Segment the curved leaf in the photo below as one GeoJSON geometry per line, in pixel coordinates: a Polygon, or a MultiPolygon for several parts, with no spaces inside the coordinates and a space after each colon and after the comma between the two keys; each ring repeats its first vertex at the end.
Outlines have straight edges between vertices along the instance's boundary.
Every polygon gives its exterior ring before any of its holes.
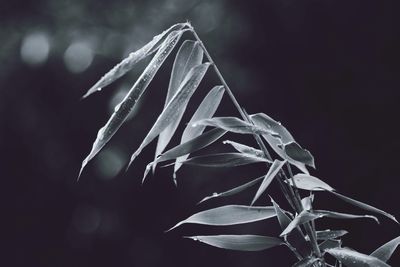
{"type": "Polygon", "coordinates": [[[239,152],[247,154],[250,154],[257,157],[264,157],[264,155],[263,151],[246,145],[232,141],[228,140],[226,140],[222,142],[224,143],[222,144],[228,144],[230,145],[239,152]]]}
{"type": "Polygon", "coordinates": [[[342,243],[341,240],[327,239],[329,240],[326,240],[320,244],[319,245],[320,250],[323,251],[327,250],[328,249],[337,248],[341,247],[342,243]]]}
{"type": "Polygon", "coordinates": [[[315,168],[315,165],[314,158],[311,153],[307,150],[302,148],[297,142],[293,141],[292,142],[285,144],[284,145],[284,150],[287,155],[288,156],[292,159],[299,162],[303,163],[314,168],[315,168]]]}
{"type": "MultiPolygon", "coordinates": [[[[293,178],[295,182],[296,187],[300,189],[312,191],[321,191],[325,190],[329,191],[333,191],[334,189],[324,182],[318,178],[310,175],[304,174],[295,174],[293,178]]],[[[294,186],[293,185],[293,183],[290,179],[289,181],[290,185],[294,186]]]]}
{"type": "Polygon", "coordinates": [[[380,247],[370,254],[370,256],[376,257],[382,261],[386,262],[389,260],[393,253],[399,245],[400,243],[400,236],[386,243],[380,247]]]}
{"type": "Polygon", "coordinates": [[[167,127],[172,122],[177,119],[181,111],[185,109],[192,95],[200,83],[206,72],[210,64],[211,63],[205,63],[191,69],[185,78],[177,92],[173,97],[166,107],[159,116],[140,146],[132,155],[128,166],[132,163],[135,158],[139,155],[144,147],[145,147],[167,127]]]}
{"type": "Polygon", "coordinates": [[[199,120],[191,124],[193,127],[204,126],[208,126],[217,127],[234,133],[245,134],[262,134],[269,133],[273,135],[278,137],[276,133],[270,130],[261,128],[235,117],[213,117],[215,118],[199,120]]]}
{"type": "Polygon", "coordinates": [[[273,132],[278,134],[280,138],[276,138],[275,136],[268,134],[262,134],[262,136],[268,143],[271,147],[282,159],[286,159],[290,163],[295,166],[304,173],[309,174],[309,173],[304,163],[296,161],[287,156],[285,152],[282,147],[283,144],[289,143],[295,141],[293,137],[285,127],[281,123],[274,120],[267,115],[263,113],[259,113],[250,115],[251,120],[253,121],[255,125],[265,130],[267,129],[273,132]]]}
{"type": "Polygon", "coordinates": [[[241,224],[254,222],[267,219],[276,216],[276,214],[273,207],[255,207],[239,205],[228,205],[224,206],[199,212],[180,222],[173,227],[168,230],[169,231],[183,224],[188,223],[219,226],[241,224]]]}
{"type": "Polygon", "coordinates": [[[180,163],[191,165],[209,167],[233,167],[245,165],[255,163],[266,162],[270,161],[264,158],[254,157],[250,155],[239,153],[218,153],[216,154],[204,155],[190,158],[180,163]]]}
{"type": "MultiPolygon", "coordinates": [[[[184,79],[187,74],[192,68],[201,64],[203,59],[203,51],[199,43],[191,40],[185,40],[181,46],[176,55],[170,79],[168,90],[164,107],[165,108],[168,104],[179,88],[180,85],[184,79]]],[[[160,133],[156,147],[155,158],[162,153],[170,141],[178,126],[181,120],[183,115],[186,108],[185,106],[176,116],[176,119],[173,121],[160,133]]]]}
{"type": "Polygon", "coordinates": [[[335,239],[343,236],[347,234],[349,232],[345,230],[325,230],[323,231],[316,231],[316,236],[317,240],[322,240],[335,239]]]}
{"type": "Polygon", "coordinates": [[[252,206],[254,203],[268,187],[272,181],[284,165],[286,162],[286,160],[284,161],[275,160],[270,167],[268,172],[265,176],[264,180],[262,182],[251,203],[252,206]]]}
{"type": "MultiPolygon", "coordinates": [[[[216,111],[222,99],[223,95],[225,91],[223,86],[216,86],[211,89],[209,93],[208,93],[200,104],[196,111],[193,115],[188,124],[185,128],[182,135],[181,140],[181,144],[186,142],[200,135],[204,130],[205,126],[192,127],[193,122],[203,119],[211,118],[216,111]]],[[[189,154],[179,157],[176,162],[174,168],[174,175],[182,165],[180,162],[185,160],[188,158],[189,154]]]]}
{"type": "Polygon", "coordinates": [[[231,189],[220,193],[216,193],[216,192],[211,195],[204,198],[200,201],[197,203],[199,204],[210,199],[214,198],[230,196],[241,192],[250,187],[254,185],[263,179],[264,179],[264,176],[261,176],[237,187],[231,189]]]}
{"type": "Polygon", "coordinates": [[[256,235],[215,235],[213,236],[194,236],[186,237],[212,246],[224,249],[236,250],[241,251],[259,251],[284,244],[283,240],[273,237],[264,236],[256,235]]]}
{"type": "Polygon", "coordinates": [[[328,253],[334,257],[345,265],[349,267],[390,267],[389,265],[375,257],[363,254],[351,249],[347,248],[334,248],[325,250],[328,253]]]}
{"type": "Polygon", "coordinates": [[[175,31],[181,30],[189,24],[186,23],[179,23],[172,26],[168,29],[164,31],[160,34],[156,36],[148,43],[138,50],[129,54],[130,55],[115,66],[108,72],[88,90],[82,98],[86,98],[87,97],[95,92],[99,91],[106,86],[110,84],[125,74],[132,69],[134,65],[146,57],[152,54],[159,49],[162,44],[169,34],[175,31]]]}
{"type": "Polygon", "coordinates": [[[86,164],[100,151],[122,125],[132,110],[138,100],[146,89],[160,67],[176,45],[183,33],[183,31],[172,31],[162,44],[160,48],[149,64],[122,101],[116,107],[113,114],[105,125],[99,130],[95,141],[89,154],[82,163],[81,169],[79,173],[78,180],[86,164]]]}
{"type": "Polygon", "coordinates": [[[302,199],[301,198],[301,202],[303,209],[307,210],[311,210],[312,208],[312,203],[314,199],[314,195],[311,195],[309,196],[302,199]]]}
{"type": "Polygon", "coordinates": [[[346,202],[353,205],[365,210],[380,214],[387,217],[392,220],[399,224],[399,223],[396,218],[392,215],[384,211],[367,204],[351,198],[338,193],[334,191],[328,191],[330,190],[326,191],[329,192],[346,202]]]}

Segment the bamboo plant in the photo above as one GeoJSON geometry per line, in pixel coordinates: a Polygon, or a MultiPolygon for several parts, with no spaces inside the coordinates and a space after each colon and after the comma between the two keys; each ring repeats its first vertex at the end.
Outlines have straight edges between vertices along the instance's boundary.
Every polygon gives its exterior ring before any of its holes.
{"type": "Polygon", "coordinates": [[[373,214],[385,216],[398,223],[394,216],[384,211],[339,193],[324,181],[310,174],[309,169],[315,169],[314,158],[310,152],[302,147],[282,124],[264,113],[248,114],[238,102],[214,61],[191,24],[187,23],[177,23],[155,37],[140,49],[132,53],[103,76],[83,97],[87,97],[113,82],[131,70],[136,63],[149,56],[154,55],[147,66],[121,102],[116,106],[113,113],[105,125],[99,131],[88,156],[84,159],[79,175],[88,163],[104,146],[122,125],[164,62],[178,44],[181,44],[176,54],[169,82],[164,108],[154,124],[138,148],[131,156],[128,167],[148,144],[158,138],[154,160],[148,164],[144,172],[143,181],[151,170],[155,170],[158,163],[169,162],[173,168],[173,179],[176,184],[176,174],[182,165],[222,167],[233,167],[256,163],[265,165],[265,174],[242,185],[204,198],[200,202],[237,194],[251,187],[259,186],[252,201],[244,205],[227,205],[199,212],[178,223],[168,231],[186,223],[216,226],[224,226],[248,223],[275,218],[283,231],[276,237],[247,234],[215,235],[201,235],[187,237],[218,248],[243,251],[259,251],[282,245],[286,246],[296,259],[292,266],[390,266],[387,262],[400,242],[400,237],[394,238],[371,253],[364,254],[343,246],[341,238],[349,232],[345,230],[335,230],[317,229],[315,221],[322,218],[349,219],[363,218],[379,221],[374,215],[355,215],[313,208],[314,192],[321,192],[335,196],[339,199],[373,214]],[[180,144],[168,150],[167,146],[177,130],[190,99],[209,69],[215,72],[221,83],[210,89],[187,124],[181,136],[180,144]],[[209,146],[220,139],[228,132],[253,136],[259,147],[255,147],[229,140],[223,141],[235,152],[203,155],[190,157],[190,154],[209,146]],[[270,197],[270,206],[254,205],[260,197],[264,197],[269,185],[276,181],[291,210],[284,210],[270,197]],[[225,93],[235,106],[240,116],[216,117],[214,115],[225,93]],[[192,38],[179,42],[184,34],[192,38]],[[205,132],[206,126],[211,129],[205,132]]]}

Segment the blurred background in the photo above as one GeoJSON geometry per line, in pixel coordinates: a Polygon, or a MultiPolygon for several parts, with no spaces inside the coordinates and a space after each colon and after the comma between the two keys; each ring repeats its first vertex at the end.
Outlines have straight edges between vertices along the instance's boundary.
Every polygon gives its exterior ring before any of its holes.
{"type": "MultiPolygon", "coordinates": [[[[191,21],[239,100],[249,113],[264,112],[285,124],[301,145],[314,153],[317,169],[311,173],[323,179],[340,192],[381,208],[400,218],[399,173],[400,130],[399,126],[400,44],[399,10],[396,1],[303,1],[287,0],[255,1],[209,1],[182,0],[160,1],[25,0],[21,1],[1,1],[0,6],[0,175],[2,179],[2,210],[4,266],[218,266],[290,266],[296,260],[284,246],[262,252],[248,253],[219,250],[181,237],[189,235],[248,233],[271,235],[279,234],[277,223],[273,220],[237,227],[215,228],[187,225],[168,233],[163,232],[177,222],[198,211],[228,203],[249,204],[255,192],[255,188],[237,196],[195,206],[198,201],[209,194],[222,191],[265,173],[264,166],[257,165],[230,169],[219,169],[183,167],[178,176],[178,188],[172,184],[172,168],[161,168],[141,186],[140,182],[146,164],[153,159],[155,144],[149,146],[125,174],[124,169],[131,153],[138,147],[163,106],[174,56],[170,57],[158,73],[129,120],[85,170],[80,181],[76,181],[81,162],[90,150],[99,128],[105,124],[114,107],[138,77],[149,59],[140,63],[127,75],[82,102],[79,98],[107,71],[131,52],[141,47],[155,35],[177,22],[191,21]]],[[[382,217],[380,226],[369,220],[340,221],[336,220],[322,220],[317,224],[322,229],[347,229],[351,233],[344,237],[344,244],[367,254],[385,242],[399,235],[399,226],[382,217]]],[[[316,194],[316,208],[364,214],[363,211],[324,194],[316,194]]],[[[190,103],[183,121],[187,122],[200,100],[218,81],[211,68],[190,103]]],[[[217,115],[238,115],[226,95],[217,115]]],[[[269,192],[284,208],[288,208],[274,183],[269,192]]],[[[226,138],[254,144],[252,139],[231,135],[226,138]]],[[[400,266],[400,253],[396,252],[390,263],[394,266],[400,266]]],[[[217,143],[210,151],[230,149],[217,143]]],[[[269,198],[265,195],[257,204],[269,205],[269,198]]],[[[171,145],[176,144],[180,138],[179,133],[171,145]]]]}

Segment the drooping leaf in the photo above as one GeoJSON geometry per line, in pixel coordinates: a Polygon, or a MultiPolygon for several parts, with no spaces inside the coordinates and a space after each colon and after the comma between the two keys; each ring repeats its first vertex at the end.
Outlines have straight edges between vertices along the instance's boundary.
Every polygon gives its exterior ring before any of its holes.
{"type": "Polygon", "coordinates": [[[192,157],[180,163],[191,165],[209,167],[233,167],[245,165],[255,163],[265,162],[269,163],[269,160],[241,153],[219,153],[215,154],[205,155],[200,156],[192,157]]]}
{"type": "Polygon", "coordinates": [[[277,174],[279,172],[286,162],[286,160],[284,161],[275,160],[270,167],[268,172],[265,176],[263,181],[262,182],[251,203],[252,206],[254,203],[268,187],[277,174]]]}
{"type": "Polygon", "coordinates": [[[185,109],[192,95],[200,83],[206,72],[210,64],[208,63],[204,63],[191,69],[185,78],[177,92],[162,112],[157,119],[155,123],[135,153],[131,156],[130,165],[137,156],[141,153],[142,149],[146,146],[156,137],[172,122],[177,119],[177,117],[181,111],[185,109]]]}
{"type": "Polygon", "coordinates": [[[278,238],[265,236],[255,235],[216,235],[212,236],[194,236],[186,237],[215,247],[225,249],[243,251],[259,251],[263,250],[284,244],[282,240],[278,238]]]}
{"type": "Polygon", "coordinates": [[[198,224],[220,226],[241,224],[254,222],[271,218],[277,215],[276,214],[272,206],[262,207],[257,207],[238,205],[228,205],[203,211],[199,212],[180,222],[170,229],[167,231],[169,231],[185,223],[189,223],[198,224]]]}
{"type": "Polygon", "coordinates": [[[320,210],[308,211],[304,210],[299,214],[294,218],[294,219],[281,234],[280,236],[282,236],[286,235],[292,231],[292,230],[298,226],[311,221],[314,220],[325,217],[339,219],[351,219],[368,218],[373,219],[377,222],[380,223],[379,222],[376,217],[369,215],[356,215],[336,212],[330,211],[320,210]]]}
{"type": "Polygon", "coordinates": [[[400,236],[396,238],[395,238],[388,242],[383,245],[369,255],[377,258],[384,262],[386,262],[389,260],[393,253],[399,245],[400,243],[400,236]]]}
{"type": "Polygon", "coordinates": [[[145,179],[152,166],[157,163],[166,161],[179,158],[180,157],[199,150],[213,143],[221,137],[226,133],[226,131],[218,128],[215,128],[211,130],[196,137],[169,150],[160,155],[156,160],[147,165],[142,182],[145,179]]]}
{"type": "Polygon", "coordinates": [[[392,215],[384,211],[367,204],[351,198],[338,193],[334,191],[328,191],[337,197],[348,203],[358,207],[365,210],[376,213],[380,214],[387,217],[392,220],[399,224],[399,223],[396,218],[392,215]]]}
{"type": "Polygon", "coordinates": [[[314,196],[312,193],[311,195],[302,199],[301,198],[301,203],[304,209],[307,210],[311,210],[312,208],[312,204],[314,197],[314,196]]]}
{"type": "Polygon", "coordinates": [[[323,251],[327,250],[328,249],[337,248],[341,247],[342,243],[341,240],[327,239],[329,240],[326,240],[319,245],[320,250],[323,251]]]}
{"type": "Polygon", "coordinates": [[[314,266],[314,262],[315,264],[319,259],[312,256],[313,257],[308,257],[304,258],[293,265],[291,266],[294,267],[307,267],[314,266]]]}
{"type": "Polygon", "coordinates": [[[103,88],[110,84],[125,74],[133,68],[135,64],[150,55],[157,51],[170,33],[181,30],[188,25],[186,23],[179,23],[172,26],[160,34],[156,36],[148,43],[138,50],[129,54],[130,55],[115,66],[90,88],[82,98],[86,98],[87,97],[95,92],[99,91],[103,88]]]}
{"type": "MultiPolygon", "coordinates": [[[[318,178],[310,175],[304,174],[295,174],[293,178],[295,182],[296,187],[300,189],[312,191],[321,191],[325,190],[329,191],[333,191],[334,189],[324,182],[318,178]]],[[[290,185],[294,186],[293,185],[293,183],[290,179],[289,181],[290,185]]]]}
{"type": "Polygon", "coordinates": [[[316,236],[317,240],[322,240],[335,239],[343,236],[347,234],[349,232],[345,230],[325,230],[323,231],[316,231],[316,236]]]}
{"type": "MultiPolygon", "coordinates": [[[[204,130],[205,126],[192,127],[192,124],[196,121],[209,118],[213,116],[217,109],[222,99],[225,90],[223,86],[215,86],[214,89],[213,87],[200,104],[196,111],[193,115],[188,124],[184,130],[181,139],[181,144],[182,144],[200,135],[204,130]]],[[[182,164],[179,162],[188,159],[189,153],[177,159],[174,168],[174,175],[178,170],[182,164]]]]}
{"type": "Polygon", "coordinates": [[[250,154],[257,157],[264,157],[264,155],[263,151],[243,144],[228,140],[223,141],[223,144],[228,144],[230,145],[239,152],[247,154],[250,154]]]}
{"type": "MultiPolygon", "coordinates": [[[[288,234],[286,238],[288,242],[292,245],[301,256],[305,257],[310,255],[311,253],[311,249],[308,243],[303,234],[299,228],[297,228],[288,234]]],[[[272,198],[271,198],[280,226],[282,230],[285,230],[292,220],[289,217],[272,198]]]]}
{"type": "Polygon", "coordinates": [[[281,123],[274,120],[267,115],[263,113],[258,113],[256,114],[250,115],[251,120],[253,121],[255,125],[265,130],[268,130],[278,134],[280,138],[277,138],[273,135],[265,133],[261,135],[268,143],[271,147],[282,159],[286,159],[290,163],[295,166],[304,173],[309,174],[309,173],[304,163],[296,161],[287,156],[281,145],[295,141],[293,137],[285,127],[281,123]]]}
{"type": "MultiPolygon", "coordinates": [[[[187,40],[183,42],[183,43],[177,53],[173,66],[171,75],[167,94],[164,108],[166,107],[179,88],[180,85],[184,79],[187,74],[192,68],[201,64],[203,59],[203,51],[199,43],[191,40],[187,40]]],[[[173,121],[160,133],[156,147],[155,158],[162,153],[170,141],[176,130],[180,122],[186,108],[185,106],[177,115],[176,113],[176,119],[173,121]]]]}
{"type": "Polygon", "coordinates": [[[214,193],[211,195],[204,198],[199,202],[197,203],[199,204],[210,199],[214,198],[230,196],[241,192],[250,187],[261,181],[263,178],[264,180],[264,175],[260,177],[259,177],[239,186],[223,192],[219,193],[214,193]]]}
{"type": "Polygon", "coordinates": [[[314,168],[315,168],[314,158],[311,153],[307,150],[302,148],[297,142],[293,141],[286,144],[284,144],[284,150],[287,155],[288,156],[292,159],[299,162],[303,163],[314,168]]]}
{"type": "Polygon", "coordinates": [[[347,248],[334,248],[325,250],[328,253],[334,257],[348,267],[390,267],[389,265],[375,257],[363,254],[354,250],[347,248]]]}
{"type": "Polygon", "coordinates": [[[105,125],[98,132],[96,139],[88,156],[84,159],[78,178],[78,180],[84,168],[87,164],[105,145],[122,125],[134,107],[137,101],[146,89],[160,67],[176,45],[183,33],[183,31],[172,31],[164,41],[159,49],[149,64],[122,101],[116,107],[113,114],[105,125]]]}
{"type": "Polygon", "coordinates": [[[235,117],[216,117],[209,119],[205,119],[197,121],[192,124],[193,127],[202,126],[208,126],[217,127],[234,133],[245,134],[256,134],[269,133],[274,135],[278,137],[276,133],[271,131],[267,129],[263,129],[247,122],[235,117]]]}

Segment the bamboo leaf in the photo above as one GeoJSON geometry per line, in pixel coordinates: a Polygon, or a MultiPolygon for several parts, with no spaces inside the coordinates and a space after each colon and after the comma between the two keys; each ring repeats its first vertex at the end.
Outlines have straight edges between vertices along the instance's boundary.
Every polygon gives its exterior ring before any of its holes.
{"type": "MultiPolygon", "coordinates": [[[[225,90],[223,86],[216,86],[211,89],[209,93],[208,93],[200,104],[196,111],[193,115],[188,124],[184,130],[181,139],[181,144],[186,142],[200,135],[204,130],[205,126],[192,127],[191,125],[196,121],[203,119],[211,118],[216,111],[222,99],[225,90]]],[[[187,154],[177,159],[174,168],[174,175],[179,169],[182,165],[180,162],[186,160],[190,154],[187,154]]]]}
{"type": "Polygon", "coordinates": [[[334,191],[328,191],[337,197],[348,203],[358,207],[365,210],[379,214],[385,216],[399,224],[399,223],[396,218],[392,215],[384,211],[367,204],[351,198],[338,193],[334,191]]]}
{"type": "Polygon", "coordinates": [[[86,164],[98,153],[111,138],[121,126],[124,122],[134,107],[137,101],[146,89],[160,67],[176,45],[183,33],[183,31],[172,31],[162,44],[160,48],[149,64],[130,90],[120,104],[117,105],[112,115],[106,124],[99,130],[95,141],[89,154],[82,163],[81,169],[79,173],[78,180],[86,164]]]}
{"type": "Polygon", "coordinates": [[[384,262],[387,262],[390,258],[400,243],[400,236],[396,238],[395,238],[388,242],[383,245],[369,255],[377,258],[384,262]]]}
{"type": "Polygon", "coordinates": [[[302,205],[305,210],[311,210],[312,208],[312,203],[314,199],[314,195],[312,193],[311,195],[302,199],[301,200],[302,205]]]}
{"type": "Polygon", "coordinates": [[[195,214],[180,222],[173,227],[168,230],[169,231],[183,224],[188,223],[207,225],[220,226],[232,225],[248,223],[254,222],[271,218],[277,215],[276,214],[273,207],[255,207],[239,205],[229,205],[202,211],[195,214]]]}
{"type": "Polygon", "coordinates": [[[252,206],[254,203],[268,187],[277,174],[279,172],[286,162],[286,160],[284,161],[275,160],[270,167],[268,172],[262,182],[256,194],[251,203],[252,206]]]}
{"type": "MultiPolygon", "coordinates": [[[[322,191],[324,190],[329,191],[333,191],[334,189],[324,182],[318,178],[310,175],[304,174],[297,174],[292,178],[295,180],[295,184],[297,188],[305,190],[314,191],[322,191]]],[[[290,185],[293,186],[293,181],[289,180],[290,185]]]]}
{"type": "Polygon", "coordinates": [[[181,111],[185,109],[192,95],[200,83],[206,72],[210,64],[209,63],[205,63],[191,69],[185,78],[177,92],[170,101],[167,106],[162,112],[157,119],[155,123],[145,138],[142,143],[136,151],[131,157],[129,164],[130,165],[133,161],[141,152],[144,147],[145,147],[167,127],[172,122],[177,119],[177,117],[181,111]]]}
{"type": "Polygon", "coordinates": [[[297,142],[293,141],[292,142],[285,144],[284,145],[284,150],[287,155],[288,156],[292,159],[299,162],[303,163],[314,168],[315,169],[314,157],[312,155],[308,150],[302,148],[297,142]]]}
{"type": "Polygon", "coordinates": [[[343,236],[347,234],[349,232],[345,230],[325,230],[323,231],[316,231],[316,236],[317,240],[322,240],[335,239],[343,236]]]}
{"type": "Polygon", "coordinates": [[[199,204],[210,199],[214,198],[230,196],[241,192],[250,187],[261,181],[263,178],[264,180],[264,176],[261,176],[237,187],[231,189],[220,193],[214,193],[211,195],[204,198],[199,202],[197,203],[199,204]]]}
{"type": "Polygon", "coordinates": [[[260,150],[253,147],[248,146],[243,144],[228,140],[223,141],[223,144],[228,144],[230,145],[239,152],[247,154],[250,154],[257,157],[264,157],[264,153],[260,150]]]}
{"type": "Polygon", "coordinates": [[[152,54],[158,50],[166,39],[172,32],[181,30],[188,25],[186,23],[179,23],[172,26],[160,34],[156,36],[148,43],[138,50],[129,54],[130,55],[115,66],[90,88],[82,98],[85,98],[94,93],[100,90],[113,82],[124,75],[134,67],[134,65],[146,57],[152,54]]]}
{"type": "Polygon", "coordinates": [[[250,115],[251,120],[253,121],[255,125],[265,130],[269,130],[277,134],[281,138],[277,138],[273,135],[265,133],[261,135],[268,143],[271,147],[282,159],[286,159],[290,163],[295,166],[304,173],[309,174],[309,173],[304,163],[296,161],[287,156],[282,146],[283,144],[290,143],[295,141],[293,137],[290,133],[281,123],[274,120],[267,115],[263,113],[258,113],[256,114],[250,115]]]}
{"type": "Polygon", "coordinates": [[[340,248],[342,244],[341,240],[327,239],[329,240],[326,240],[320,244],[319,245],[320,250],[323,251],[327,250],[328,249],[336,248],[340,248]]]}
{"type": "Polygon", "coordinates": [[[318,260],[318,258],[312,257],[308,257],[304,258],[293,265],[291,266],[294,267],[309,267],[314,265],[318,260]]]}
{"type": "Polygon", "coordinates": [[[295,217],[294,219],[281,234],[280,236],[282,236],[286,235],[292,231],[292,230],[298,226],[311,221],[321,218],[325,217],[339,219],[351,219],[368,218],[373,219],[377,222],[380,223],[379,222],[376,217],[369,215],[357,215],[335,212],[331,211],[319,210],[309,211],[303,210],[300,214],[295,217]]]}
{"type": "Polygon", "coordinates": [[[390,267],[389,265],[375,257],[363,254],[354,250],[347,248],[334,248],[325,250],[328,253],[334,257],[345,265],[349,267],[390,267]]]}
{"type": "Polygon", "coordinates": [[[264,236],[256,235],[216,235],[212,236],[194,236],[186,237],[215,247],[225,249],[243,251],[259,251],[263,250],[284,244],[281,239],[273,237],[264,236]]]}
{"type": "Polygon", "coordinates": [[[254,163],[266,162],[269,163],[268,159],[256,157],[249,155],[241,153],[216,153],[218,154],[203,155],[190,158],[180,163],[191,165],[209,167],[233,167],[251,164],[254,163]]]}
{"type": "Polygon", "coordinates": [[[197,121],[192,124],[193,127],[202,126],[208,126],[217,127],[234,133],[245,134],[262,134],[269,133],[277,137],[279,136],[270,130],[261,128],[235,117],[215,117],[210,119],[205,119],[197,121]]]}
{"type": "MultiPolygon", "coordinates": [[[[178,51],[174,62],[169,84],[167,95],[164,107],[165,108],[168,104],[179,88],[180,85],[184,79],[187,74],[192,68],[201,64],[203,59],[203,51],[199,43],[191,40],[185,40],[178,51]]],[[[156,147],[155,158],[162,153],[170,141],[178,126],[181,120],[183,115],[186,108],[185,106],[176,116],[176,119],[173,121],[160,133],[156,147]]]]}

